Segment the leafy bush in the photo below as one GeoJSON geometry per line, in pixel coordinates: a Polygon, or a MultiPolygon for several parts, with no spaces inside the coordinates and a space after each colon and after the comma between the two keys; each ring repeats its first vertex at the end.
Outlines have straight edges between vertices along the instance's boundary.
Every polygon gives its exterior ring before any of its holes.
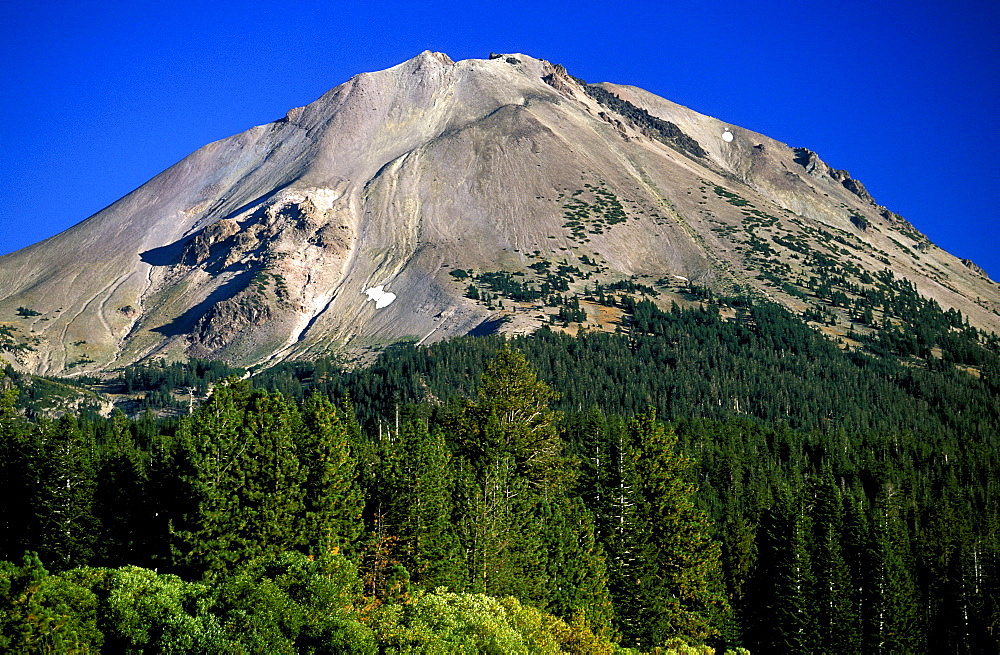
{"type": "Polygon", "coordinates": [[[514,597],[496,598],[480,594],[447,592],[443,587],[431,592],[418,595],[413,603],[401,605],[383,605],[374,612],[370,622],[383,649],[425,652],[471,652],[500,655],[517,652],[546,653],[576,652],[601,654],[614,652],[611,642],[594,635],[585,625],[569,623],[531,607],[523,605],[514,597]]]}

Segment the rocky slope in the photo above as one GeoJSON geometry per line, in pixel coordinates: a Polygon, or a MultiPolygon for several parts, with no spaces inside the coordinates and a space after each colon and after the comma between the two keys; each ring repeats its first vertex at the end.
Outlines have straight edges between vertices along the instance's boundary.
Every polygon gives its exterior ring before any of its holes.
{"type": "Polygon", "coordinates": [[[505,329],[529,329],[549,319],[544,299],[500,293],[493,298],[468,298],[469,271],[564,295],[623,280],[668,292],[692,283],[724,292],[755,290],[800,312],[810,307],[809,280],[834,275],[848,295],[867,285],[870,274],[886,269],[913,282],[920,293],[961,311],[974,326],[1000,332],[1000,290],[981,270],[942,251],[900,217],[875,202],[860,182],[824,163],[817,155],[682,107],[637,88],[611,84],[587,85],[556,64],[518,54],[454,62],[442,53],[426,52],[391,69],[359,75],[282,119],[207,145],[109,207],[63,233],[0,259],[0,346],[6,359],[33,373],[62,374],[106,370],[150,358],[219,357],[244,366],[327,354],[405,339],[429,341],[464,333],[506,317],[505,329]]]}

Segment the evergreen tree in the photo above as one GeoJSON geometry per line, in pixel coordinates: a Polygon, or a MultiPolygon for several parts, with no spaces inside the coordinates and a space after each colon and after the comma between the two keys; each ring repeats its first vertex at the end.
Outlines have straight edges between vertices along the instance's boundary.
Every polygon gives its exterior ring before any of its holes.
{"type": "Polygon", "coordinates": [[[459,440],[463,453],[458,482],[459,510],[461,517],[460,533],[467,553],[468,579],[472,591],[494,595],[512,595],[544,606],[546,574],[542,559],[542,529],[536,509],[542,497],[562,491],[562,486],[571,476],[556,427],[556,415],[548,407],[554,395],[549,387],[537,379],[523,355],[505,347],[488,363],[475,401],[467,406],[459,423],[459,440]]]}
{"type": "Polygon", "coordinates": [[[579,568],[588,558],[596,564],[601,555],[590,545],[592,526],[569,498],[576,481],[577,459],[564,453],[564,443],[557,429],[558,416],[548,405],[557,397],[546,384],[540,382],[523,355],[504,346],[487,365],[475,402],[468,404],[458,423],[460,449],[457,505],[461,517],[460,532],[467,554],[470,589],[494,595],[511,594],[544,608],[555,602],[559,612],[579,611],[607,623],[602,609],[605,584],[603,568],[595,566],[586,577],[579,568]],[[579,598],[566,590],[573,579],[587,590],[579,598]]]}
{"type": "Polygon", "coordinates": [[[90,563],[98,537],[99,525],[94,513],[95,475],[93,458],[94,446],[91,435],[83,433],[74,414],[67,413],[54,422],[44,422],[36,428],[39,439],[38,483],[33,500],[35,519],[31,548],[35,549],[43,562],[57,572],[90,563]]]}
{"type": "Polygon", "coordinates": [[[877,500],[866,560],[869,567],[864,605],[867,609],[863,647],[865,653],[923,652],[925,641],[920,626],[919,607],[906,528],[901,516],[898,493],[892,484],[886,484],[877,500]]]}
{"type": "Polygon", "coordinates": [[[704,513],[696,508],[692,498],[695,488],[685,480],[686,473],[693,465],[692,460],[674,452],[677,437],[656,421],[654,412],[650,411],[631,421],[632,440],[639,452],[636,469],[640,486],[639,525],[635,534],[638,553],[635,576],[632,580],[636,599],[634,632],[629,635],[642,645],[650,646],[674,637],[703,640],[718,636],[731,611],[722,589],[720,545],[711,538],[711,525],[704,513]]]}
{"type": "Polygon", "coordinates": [[[615,609],[617,628],[628,643],[636,643],[644,629],[639,613],[642,602],[636,591],[636,582],[645,576],[643,545],[648,538],[648,525],[643,519],[642,485],[636,467],[639,451],[634,441],[635,433],[622,422],[613,420],[608,425],[607,452],[607,465],[603,467],[597,481],[598,488],[602,490],[602,501],[598,508],[598,531],[606,553],[609,587],[615,609]]]}
{"type": "Polygon", "coordinates": [[[809,539],[811,546],[810,557],[814,582],[814,591],[810,606],[814,608],[819,641],[824,651],[842,653],[858,653],[861,648],[860,610],[855,592],[855,585],[843,555],[842,541],[844,532],[843,501],[830,470],[826,468],[822,477],[809,484],[811,508],[811,521],[813,532],[809,539]]]}
{"type": "Polygon", "coordinates": [[[26,421],[17,413],[16,404],[19,390],[15,387],[0,392],[0,471],[4,471],[0,478],[0,559],[16,561],[24,551],[34,522],[34,510],[32,496],[37,487],[38,479],[36,468],[38,464],[37,440],[32,438],[26,421]]]}
{"type": "Polygon", "coordinates": [[[786,488],[782,492],[767,525],[770,530],[770,558],[773,566],[765,573],[773,582],[773,593],[772,604],[766,609],[762,620],[770,623],[773,634],[769,646],[786,652],[801,653],[813,653],[820,647],[816,615],[818,608],[813,596],[816,584],[809,548],[811,533],[811,523],[804,506],[801,490],[786,488]]]}
{"type": "Polygon", "coordinates": [[[576,462],[562,452],[564,445],[558,433],[556,424],[558,416],[549,406],[558,396],[548,385],[539,380],[522,353],[503,347],[488,364],[477,393],[477,400],[468,409],[466,418],[467,436],[465,444],[475,458],[511,457],[517,473],[525,478],[532,488],[542,492],[560,492],[573,482],[576,462]]]}
{"type": "MultiPolygon", "coordinates": [[[[544,584],[547,578],[542,561],[541,527],[533,513],[538,498],[529,487],[527,481],[516,474],[516,465],[513,457],[497,453],[488,459],[480,458],[474,464],[460,458],[458,464],[456,498],[459,517],[459,533],[466,555],[469,591],[497,596],[511,595],[545,605],[544,584]]],[[[491,432],[494,425],[487,425],[486,432],[491,432]]]]}
{"type": "Polygon", "coordinates": [[[538,509],[543,527],[542,542],[545,555],[547,610],[555,615],[568,618],[575,617],[580,619],[597,635],[610,635],[613,631],[614,614],[604,553],[597,540],[592,516],[579,499],[561,498],[549,501],[543,500],[538,509]]]}
{"type": "Polygon", "coordinates": [[[327,397],[314,393],[304,403],[302,413],[302,425],[298,440],[298,451],[305,473],[304,487],[305,535],[307,548],[313,556],[329,553],[340,553],[352,557],[364,528],[362,517],[363,505],[361,491],[357,482],[356,465],[349,442],[348,424],[327,397]]]}
{"type": "Polygon", "coordinates": [[[115,411],[109,422],[109,430],[103,442],[97,470],[97,484],[95,494],[95,512],[101,524],[101,537],[98,543],[96,563],[105,566],[114,566],[126,563],[144,566],[151,566],[151,542],[157,539],[154,520],[155,513],[147,496],[148,480],[144,457],[134,443],[128,419],[119,411],[115,411]]]}
{"type": "Polygon", "coordinates": [[[394,530],[400,538],[401,561],[410,573],[412,581],[429,589],[444,586],[454,589],[463,588],[465,563],[453,521],[454,505],[452,498],[453,478],[450,455],[442,431],[429,431],[426,423],[419,419],[405,422],[394,445],[397,454],[391,458],[394,470],[390,487],[392,509],[390,513],[394,530]]]}
{"type": "Polygon", "coordinates": [[[299,414],[279,395],[254,390],[244,381],[228,380],[217,386],[211,398],[195,414],[184,448],[185,469],[182,479],[188,490],[188,507],[172,530],[175,556],[179,565],[195,573],[210,577],[231,569],[235,564],[257,556],[269,556],[302,546],[304,505],[302,490],[303,474],[295,449],[295,438],[301,428],[299,414]]]}

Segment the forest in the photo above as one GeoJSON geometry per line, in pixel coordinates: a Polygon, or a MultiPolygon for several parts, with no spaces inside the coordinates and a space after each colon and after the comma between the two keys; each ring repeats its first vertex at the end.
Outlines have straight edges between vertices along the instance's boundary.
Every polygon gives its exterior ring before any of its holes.
{"type": "Polygon", "coordinates": [[[541,330],[525,338],[465,337],[425,346],[391,345],[368,367],[348,369],[333,360],[287,363],[242,377],[219,363],[153,364],[125,370],[120,384],[150,399],[134,417],[69,411],[56,419],[31,410],[32,384],[8,369],[0,407],[0,499],[0,649],[13,651],[98,652],[622,652],[983,653],[1000,648],[1000,349],[996,337],[971,329],[958,314],[916,301],[903,281],[886,280],[895,291],[870,300],[883,311],[918,317],[857,338],[858,348],[835,343],[776,305],[744,298],[708,298],[698,306],[663,311],[651,302],[620,297],[627,319],[619,332],[541,330]],[[212,394],[197,405],[177,393],[185,389],[212,394]]]}

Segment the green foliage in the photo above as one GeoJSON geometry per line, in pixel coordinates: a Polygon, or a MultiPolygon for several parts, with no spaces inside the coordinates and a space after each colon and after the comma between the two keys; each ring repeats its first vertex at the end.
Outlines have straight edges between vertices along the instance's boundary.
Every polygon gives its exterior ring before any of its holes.
{"type": "Polygon", "coordinates": [[[217,386],[211,399],[199,409],[182,441],[182,482],[186,489],[187,506],[171,530],[176,561],[190,571],[210,577],[250,558],[273,554],[302,545],[304,539],[302,520],[305,512],[302,488],[306,476],[296,454],[295,441],[302,422],[297,409],[278,394],[255,391],[244,381],[229,380],[217,386]]]}
{"type": "MultiPolygon", "coordinates": [[[[218,382],[213,397],[188,419],[68,416],[55,422],[17,411],[24,395],[11,388],[0,397],[0,463],[3,467],[0,543],[6,560],[19,560],[24,549],[41,550],[47,565],[66,572],[47,576],[39,565],[4,565],[3,584],[39,591],[7,594],[4,637],[48,630],[74,648],[224,652],[373,651],[400,646],[492,644],[602,652],[609,639],[674,652],[701,652],[742,644],[761,652],[991,652],[998,613],[1000,410],[996,404],[998,340],[971,329],[958,312],[943,312],[887,273],[869,278],[861,305],[843,267],[808,286],[834,316],[870,309],[872,323],[894,322],[869,344],[872,354],[841,350],[777,306],[689,289],[702,306],[666,311],[626,296],[614,299],[626,312],[621,335],[587,332],[574,336],[546,331],[508,343],[498,336],[388,349],[371,367],[347,372],[329,360],[288,363],[251,380],[218,382]],[[928,329],[921,331],[896,315],[918,314],[928,329]],[[982,371],[979,378],[953,367],[959,360],[982,371]],[[922,359],[930,342],[948,355],[922,359]],[[122,568],[64,570],[84,563],[122,568]],[[521,609],[497,608],[513,594],[521,609]],[[673,425],[657,424],[649,406],[673,425]]],[[[576,276],[555,261],[532,270],[535,274],[576,276]]]]}
{"type": "Polygon", "coordinates": [[[92,437],[84,432],[75,416],[67,413],[55,422],[42,422],[34,436],[37,440],[29,447],[33,451],[26,463],[31,469],[34,516],[32,521],[34,537],[26,546],[37,550],[42,559],[58,571],[86,564],[93,555],[97,534],[97,521],[94,515],[94,497],[96,485],[92,437]]]}
{"type": "Polygon", "coordinates": [[[705,513],[695,507],[693,500],[695,488],[685,481],[686,474],[694,465],[693,461],[675,452],[677,437],[656,421],[653,412],[634,418],[629,427],[629,438],[637,453],[629,503],[634,502],[633,528],[628,534],[630,552],[621,555],[630,559],[616,588],[631,595],[630,621],[621,627],[626,643],[634,642],[648,648],[678,634],[700,642],[719,635],[731,612],[723,590],[720,545],[711,537],[711,523],[705,513]]]}
{"type": "Polygon", "coordinates": [[[0,561],[0,650],[7,652],[44,652],[79,653],[100,652],[103,640],[96,621],[97,599],[91,591],[60,578],[49,576],[36,555],[30,552],[24,556],[21,566],[0,561]]]}
{"type": "Polygon", "coordinates": [[[124,369],[119,379],[128,394],[144,394],[139,405],[140,409],[150,408],[154,409],[187,406],[189,400],[175,397],[177,392],[196,393],[202,397],[207,394],[211,385],[228,376],[242,376],[246,373],[245,369],[231,367],[219,361],[193,359],[185,363],[177,362],[167,364],[160,359],[148,364],[131,365],[124,369]]]}
{"type": "Polygon", "coordinates": [[[227,638],[239,644],[248,652],[269,652],[377,653],[372,632],[357,620],[356,605],[360,600],[361,587],[355,567],[342,557],[334,555],[311,560],[298,553],[285,553],[273,559],[251,561],[223,580],[218,592],[213,610],[218,615],[227,638]]]}
{"type": "Polygon", "coordinates": [[[605,639],[600,638],[578,623],[563,621],[522,603],[513,597],[498,598],[481,594],[462,594],[447,592],[444,588],[420,594],[410,604],[382,606],[373,616],[371,623],[382,647],[387,650],[409,652],[471,652],[501,655],[520,652],[543,653],[559,653],[566,652],[608,654],[614,652],[612,644],[605,639]]]}
{"type": "Polygon", "coordinates": [[[298,438],[297,451],[305,472],[304,488],[305,536],[307,548],[315,555],[337,553],[352,554],[363,529],[362,517],[363,505],[361,492],[356,481],[356,461],[351,451],[348,418],[343,416],[326,397],[314,393],[304,404],[302,410],[303,421],[298,438]]]}
{"type": "Polygon", "coordinates": [[[173,575],[159,575],[147,569],[131,566],[118,569],[84,569],[68,572],[65,576],[89,584],[101,600],[100,624],[106,639],[105,647],[116,652],[223,652],[227,645],[227,640],[217,618],[207,611],[211,603],[210,588],[201,584],[186,582],[173,575]]]}
{"type": "Polygon", "coordinates": [[[714,192],[719,196],[725,198],[728,203],[739,207],[748,206],[750,203],[737,194],[727,190],[720,186],[717,185],[713,187],[714,192]]]}
{"type": "MultiPolygon", "coordinates": [[[[339,555],[312,559],[298,553],[284,553],[274,558],[251,561],[219,578],[213,586],[188,582],[176,576],[131,566],[114,569],[75,569],[58,576],[46,576],[36,561],[34,568],[43,599],[29,621],[42,622],[48,640],[71,646],[58,652],[88,652],[85,646],[103,647],[105,652],[246,653],[373,653],[377,651],[372,631],[359,621],[360,584],[355,567],[339,555]],[[68,609],[66,617],[52,612],[68,609]],[[88,641],[79,641],[82,633],[88,641]]],[[[34,626],[12,621],[10,633],[23,641],[34,626]]]]}
{"type": "Polygon", "coordinates": [[[451,464],[452,456],[441,430],[430,431],[423,420],[406,421],[397,437],[391,443],[383,465],[388,468],[385,516],[392,525],[392,531],[399,537],[397,557],[410,573],[411,580],[425,588],[447,587],[458,588],[464,587],[465,565],[453,519],[455,508],[453,497],[454,473],[451,464]]]}

